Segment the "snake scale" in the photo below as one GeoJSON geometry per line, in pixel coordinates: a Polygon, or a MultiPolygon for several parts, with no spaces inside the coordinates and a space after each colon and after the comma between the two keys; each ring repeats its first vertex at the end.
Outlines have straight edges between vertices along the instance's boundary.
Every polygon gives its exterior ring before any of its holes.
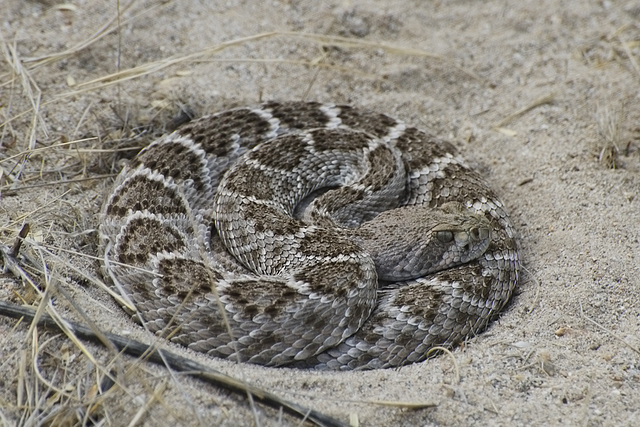
{"type": "Polygon", "coordinates": [[[257,364],[343,370],[393,367],[424,360],[434,346],[451,346],[482,331],[508,301],[518,280],[519,261],[514,229],[501,201],[476,172],[467,167],[451,144],[388,116],[347,106],[304,102],[270,102],[254,108],[237,108],[194,120],[146,146],[119,174],[101,212],[99,229],[103,271],[133,310],[134,319],[162,337],[208,355],[257,364]]]}

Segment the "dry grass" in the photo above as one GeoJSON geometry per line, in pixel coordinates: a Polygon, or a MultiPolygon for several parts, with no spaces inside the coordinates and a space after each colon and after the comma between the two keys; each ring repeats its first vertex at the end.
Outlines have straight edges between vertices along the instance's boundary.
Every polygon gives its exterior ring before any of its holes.
{"type": "Polygon", "coordinates": [[[622,141],[620,125],[623,118],[623,111],[622,107],[617,108],[613,108],[609,105],[603,107],[598,105],[595,115],[600,145],[598,152],[598,161],[604,164],[611,169],[617,169],[619,166],[619,156],[621,152],[622,141]]]}

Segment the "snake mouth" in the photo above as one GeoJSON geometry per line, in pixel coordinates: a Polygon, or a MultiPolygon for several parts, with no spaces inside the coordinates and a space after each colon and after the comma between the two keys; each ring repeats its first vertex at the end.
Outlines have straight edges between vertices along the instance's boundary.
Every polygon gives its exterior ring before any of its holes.
{"type": "Polygon", "coordinates": [[[466,254],[467,255],[462,257],[462,262],[467,262],[477,258],[483,254],[488,248],[491,241],[491,229],[484,227],[474,227],[464,231],[455,233],[455,239],[458,247],[462,254],[466,254]]]}

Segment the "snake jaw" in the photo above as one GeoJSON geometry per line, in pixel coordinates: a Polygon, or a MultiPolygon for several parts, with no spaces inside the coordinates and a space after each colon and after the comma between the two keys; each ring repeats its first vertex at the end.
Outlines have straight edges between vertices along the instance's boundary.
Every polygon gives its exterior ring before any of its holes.
{"type": "Polygon", "coordinates": [[[491,240],[491,231],[487,226],[481,225],[471,227],[458,224],[454,226],[450,224],[442,224],[435,228],[446,228],[432,231],[432,236],[435,237],[434,242],[441,244],[441,261],[434,266],[435,270],[445,269],[467,263],[483,255],[489,247],[491,240]]]}
{"type": "Polygon", "coordinates": [[[456,244],[461,250],[461,254],[466,254],[466,256],[461,256],[461,263],[465,263],[479,257],[488,249],[491,238],[491,232],[489,228],[483,228],[476,227],[468,229],[467,231],[461,231],[454,233],[456,244]]]}

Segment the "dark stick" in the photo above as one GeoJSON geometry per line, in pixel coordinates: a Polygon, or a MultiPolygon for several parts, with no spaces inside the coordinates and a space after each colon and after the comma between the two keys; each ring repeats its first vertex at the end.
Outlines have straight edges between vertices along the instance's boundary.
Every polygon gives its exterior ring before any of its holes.
{"type": "Polygon", "coordinates": [[[19,233],[11,248],[8,253],[8,257],[15,258],[18,256],[20,249],[25,237],[27,236],[30,230],[30,226],[29,223],[25,223],[19,233]]]}
{"type": "MultiPolygon", "coordinates": [[[[246,384],[241,381],[199,363],[166,350],[162,350],[146,344],[111,333],[103,332],[104,336],[120,351],[136,357],[141,357],[154,363],[165,366],[165,362],[170,368],[232,391],[243,396],[250,393],[256,401],[278,409],[282,408],[289,413],[320,426],[337,427],[347,426],[348,425],[332,417],[283,399],[263,389],[246,384]]],[[[32,322],[37,311],[31,307],[0,301],[0,315],[17,319],[25,319],[32,322]]],[[[80,338],[104,345],[93,331],[86,326],[64,319],[68,329],[80,338]]],[[[61,331],[61,329],[52,317],[43,313],[38,320],[38,325],[61,331]]]]}

